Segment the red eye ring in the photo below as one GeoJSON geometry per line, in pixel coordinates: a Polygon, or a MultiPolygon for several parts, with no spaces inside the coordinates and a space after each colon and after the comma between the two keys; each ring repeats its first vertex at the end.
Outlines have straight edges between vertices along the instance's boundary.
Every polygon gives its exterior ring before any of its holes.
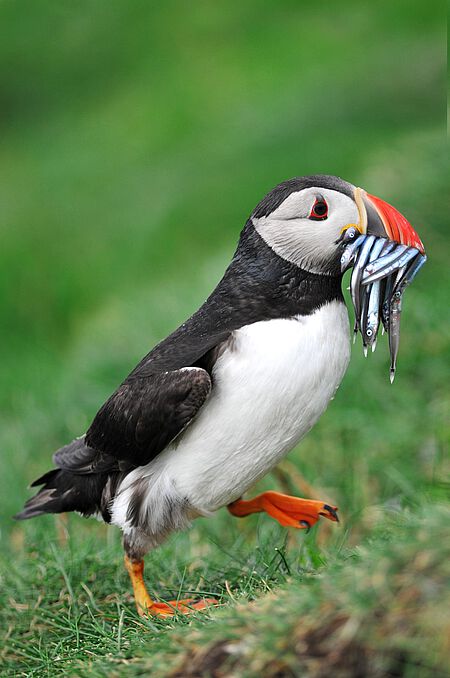
{"type": "Polygon", "coordinates": [[[328,215],[328,206],[325,200],[321,198],[316,198],[315,202],[313,206],[309,215],[309,218],[317,221],[326,219],[328,215]]]}

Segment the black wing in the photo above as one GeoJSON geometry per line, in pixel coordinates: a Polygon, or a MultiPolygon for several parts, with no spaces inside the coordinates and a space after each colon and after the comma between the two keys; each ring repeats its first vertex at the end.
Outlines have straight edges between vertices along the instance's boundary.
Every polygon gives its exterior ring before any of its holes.
{"type": "MultiPolygon", "coordinates": [[[[86,444],[86,436],[84,435],[59,449],[53,456],[53,461],[58,468],[80,475],[87,475],[93,473],[102,473],[116,471],[127,470],[130,465],[126,463],[119,463],[119,460],[107,453],[93,449],[86,444]]],[[[40,485],[42,478],[40,478],[31,485],[40,485]]]]}
{"type": "Polygon", "coordinates": [[[87,446],[116,459],[135,465],[145,465],[158,454],[191,422],[202,406],[211,390],[211,380],[209,375],[203,368],[191,367],[161,373],[132,375],[118,388],[97,413],[86,435],[85,442],[87,446]]]}

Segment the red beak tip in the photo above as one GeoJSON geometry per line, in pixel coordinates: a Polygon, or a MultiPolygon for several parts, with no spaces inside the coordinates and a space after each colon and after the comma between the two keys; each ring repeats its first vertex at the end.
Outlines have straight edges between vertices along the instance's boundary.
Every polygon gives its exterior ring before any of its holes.
{"type": "Polygon", "coordinates": [[[418,249],[424,256],[425,252],[423,244],[417,233],[409,222],[398,210],[388,203],[373,195],[367,194],[367,196],[372,203],[383,223],[386,234],[393,241],[418,249]]]}

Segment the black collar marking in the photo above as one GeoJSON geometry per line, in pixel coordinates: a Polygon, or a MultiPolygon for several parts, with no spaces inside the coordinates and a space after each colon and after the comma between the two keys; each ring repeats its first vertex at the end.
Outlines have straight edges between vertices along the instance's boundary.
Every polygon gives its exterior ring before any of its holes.
{"type": "Polygon", "coordinates": [[[227,339],[233,331],[246,325],[265,320],[292,317],[296,315],[309,315],[326,303],[335,300],[343,300],[341,286],[342,274],[334,276],[310,273],[279,257],[258,234],[249,220],[243,229],[237,250],[224,276],[210,296],[196,313],[146,355],[125,381],[163,371],[175,370],[186,366],[202,365],[202,359],[207,353],[227,339]]]}

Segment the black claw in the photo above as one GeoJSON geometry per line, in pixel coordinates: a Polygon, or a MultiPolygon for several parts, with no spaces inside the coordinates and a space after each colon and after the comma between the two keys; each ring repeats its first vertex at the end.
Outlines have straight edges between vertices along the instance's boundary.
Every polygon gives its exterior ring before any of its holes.
{"type": "Polygon", "coordinates": [[[330,513],[332,517],[337,521],[335,522],[339,522],[339,519],[337,514],[337,510],[330,506],[326,504],[324,504],[324,510],[330,513]]]}
{"type": "Polygon", "coordinates": [[[304,520],[300,520],[299,522],[302,527],[306,528],[306,529],[308,533],[311,527],[308,521],[304,520]]]}

